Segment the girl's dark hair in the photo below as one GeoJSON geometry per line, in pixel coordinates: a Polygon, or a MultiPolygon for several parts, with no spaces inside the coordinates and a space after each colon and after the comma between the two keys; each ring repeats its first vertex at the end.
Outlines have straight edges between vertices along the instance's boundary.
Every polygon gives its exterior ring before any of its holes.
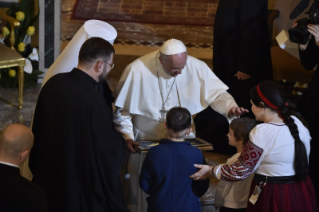
{"type": "Polygon", "coordinates": [[[241,139],[242,137],[243,141],[243,145],[245,146],[247,143],[249,139],[249,134],[252,129],[257,125],[257,122],[253,119],[246,117],[242,117],[244,118],[235,119],[230,123],[229,128],[234,131],[234,135],[237,141],[241,139]]]}
{"type": "Polygon", "coordinates": [[[263,101],[260,97],[257,92],[257,86],[250,90],[250,96],[251,100],[257,107],[268,108],[271,110],[275,111],[283,118],[284,122],[288,127],[295,141],[295,152],[294,163],[295,177],[298,182],[307,178],[306,177],[308,167],[308,163],[306,150],[304,145],[299,136],[299,132],[297,126],[294,121],[291,117],[286,106],[281,90],[274,82],[270,81],[264,81],[258,85],[261,92],[269,102],[278,108],[278,110],[273,109],[263,101]],[[261,102],[264,104],[262,106],[261,102]]]}
{"type": "Polygon", "coordinates": [[[168,129],[172,129],[174,132],[178,132],[182,131],[191,127],[191,115],[189,111],[185,108],[179,107],[173,107],[173,108],[169,110],[166,116],[166,126],[168,129]]]}

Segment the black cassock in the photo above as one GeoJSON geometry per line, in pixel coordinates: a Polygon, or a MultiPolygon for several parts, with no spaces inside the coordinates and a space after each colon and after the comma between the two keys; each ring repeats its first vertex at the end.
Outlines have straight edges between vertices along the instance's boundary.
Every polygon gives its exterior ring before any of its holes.
{"type": "Polygon", "coordinates": [[[48,197],[50,211],[64,212],[68,211],[72,212],[129,211],[125,205],[119,174],[126,150],[124,141],[121,135],[116,132],[113,126],[112,115],[110,105],[99,91],[99,85],[90,76],[78,69],[74,69],[69,73],[59,74],[53,77],[45,84],[40,93],[36,107],[32,129],[35,138],[34,145],[31,151],[29,165],[34,176],[32,181],[43,188],[48,197]]]}
{"type": "Polygon", "coordinates": [[[313,182],[316,194],[317,199],[317,203],[319,203],[319,174],[318,170],[319,164],[319,111],[319,67],[319,47],[315,44],[315,40],[313,35],[306,49],[307,50],[302,51],[299,49],[300,60],[302,64],[307,70],[311,70],[317,65],[316,71],[315,71],[308,88],[300,99],[298,103],[298,108],[300,112],[308,123],[308,128],[312,139],[309,159],[309,170],[308,172],[313,182]]]}
{"type": "Polygon", "coordinates": [[[272,79],[272,70],[270,48],[270,39],[267,20],[268,0],[220,0],[216,14],[214,29],[213,52],[213,71],[229,88],[228,92],[232,95],[239,106],[244,107],[250,110],[251,105],[249,95],[249,90],[262,81],[272,79]],[[247,80],[239,80],[234,76],[238,71],[251,75],[251,78],[247,80]]]}
{"type": "MultiPolygon", "coordinates": [[[[270,38],[267,17],[268,4],[267,0],[220,0],[216,14],[214,28],[213,51],[213,70],[217,77],[225,83],[229,88],[228,92],[233,96],[238,106],[248,109],[251,113],[242,115],[246,116],[255,117],[251,111],[251,106],[249,93],[251,89],[262,81],[272,79],[272,69],[270,49],[270,38]],[[251,78],[247,80],[239,80],[234,76],[238,71],[251,75],[251,78]]],[[[196,128],[196,135],[213,144],[215,152],[235,154],[237,150],[229,145],[227,135],[229,128],[227,120],[209,107],[197,115],[194,120],[196,128]]]]}

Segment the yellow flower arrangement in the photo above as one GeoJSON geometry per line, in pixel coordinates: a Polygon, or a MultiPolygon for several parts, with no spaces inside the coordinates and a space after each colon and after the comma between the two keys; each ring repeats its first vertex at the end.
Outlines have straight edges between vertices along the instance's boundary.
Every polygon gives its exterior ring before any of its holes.
{"type": "MultiPolygon", "coordinates": [[[[19,5],[14,4],[5,12],[10,16],[20,22],[19,26],[14,26],[14,34],[10,32],[12,32],[12,27],[9,23],[4,27],[0,26],[0,32],[1,42],[2,42],[9,47],[11,47],[10,39],[14,39],[14,49],[24,58],[26,58],[26,63],[29,64],[25,67],[24,82],[24,88],[31,87],[35,86],[37,84],[36,80],[42,77],[39,76],[44,72],[38,71],[38,64],[36,56],[31,61],[27,59],[32,52],[32,48],[30,40],[30,36],[34,36],[36,28],[35,30],[34,24],[39,18],[38,14],[34,14],[34,6],[35,8],[34,0],[19,0],[19,5]]],[[[18,87],[19,83],[18,82],[18,73],[17,69],[1,68],[0,71],[0,87],[11,88],[18,87]]]]}
{"type": "Polygon", "coordinates": [[[16,15],[16,19],[20,21],[21,22],[24,20],[25,16],[25,14],[23,12],[19,11],[15,13],[16,15]]]}
{"type": "Polygon", "coordinates": [[[16,75],[16,71],[14,69],[10,69],[8,73],[10,77],[15,77],[16,75]]]}
{"type": "Polygon", "coordinates": [[[29,26],[27,30],[27,34],[30,36],[32,36],[35,32],[35,27],[33,26],[29,26]]]}
{"type": "Polygon", "coordinates": [[[3,37],[4,36],[8,36],[10,33],[9,29],[7,27],[3,27],[2,30],[3,37]]]}
{"type": "Polygon", "coordinates": [[[25,50],[25,44],[22,42],[18,44],[18,49],[20,52],[24,52],[25,50]]]}

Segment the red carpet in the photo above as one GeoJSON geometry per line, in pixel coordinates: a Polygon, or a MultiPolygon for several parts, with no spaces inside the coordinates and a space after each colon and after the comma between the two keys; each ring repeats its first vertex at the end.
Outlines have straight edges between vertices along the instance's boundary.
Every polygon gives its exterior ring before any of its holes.
{"type": "Polygon", "coordinates": [[[183,25],[212,26],[213,25],[218,3],[218,0],[174,0],[176,1],[168,0],[77,0],[73,11],[72,18],[85,20],[94,19],[107,21],[130,22],[143,23],[183,25]]]}

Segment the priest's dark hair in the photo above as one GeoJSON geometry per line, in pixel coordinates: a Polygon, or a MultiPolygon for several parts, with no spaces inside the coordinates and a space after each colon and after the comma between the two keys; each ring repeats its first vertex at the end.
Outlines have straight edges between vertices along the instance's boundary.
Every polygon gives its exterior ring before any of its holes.
{"type": "Polygon", "coordinates": [[[87,65],[91,64],[97,60],[98,59],[104,60],[108,60],[113,52],[114,54],[115,52],[114,47],[107,41],[101,38],[97,37],[91,37],[83,43],[79,53],[79,63],[83,65],[87,65]]]}
{"type": "Polygon", "coordinates": [[[291,118],[290,114],[284,100],[284,98],[281,90],[275,82],[269,81],[263,81],[259,86],[260,91],[267,100],[273,105],[279,109],[277,110],[273,109],[262,100],[257,91],[257,86],[250,90],[250,95],[251,101],[258,107],[264,108],[268,108],[273,111],[278,113],[280,117],[284,120],[284,122],[288,127],[292,136],[295,140],[294,145],[295,143],[294,165],[295,175],[296,180],[299,181],[306,179],[308,166],[308,161],[305,146],[301,140],[299,136],[299,132],[296,124],[295,123],[293,118],[291,118]]]}
{"type": "Polygon", "coordinates": [[[244,117],[242,118],[235,119],[230,123],[229,127],[234,133],[234,137],[235,137],[237,141],[243,139],[243,145],[245,146],[247,143],[249,139],[249,134],[250,132],[257,124],[256,120],[253,119],[248,117],[244,117]]]}
{"type": "Polygon", "coordinates": [[[180,132],[191,127],[191,115],[189,111],[185,108],[179,107],[172,107],[168,112],[166,116],[166,126],[167,128],[172,130],[175,132],[180,132]]]}

